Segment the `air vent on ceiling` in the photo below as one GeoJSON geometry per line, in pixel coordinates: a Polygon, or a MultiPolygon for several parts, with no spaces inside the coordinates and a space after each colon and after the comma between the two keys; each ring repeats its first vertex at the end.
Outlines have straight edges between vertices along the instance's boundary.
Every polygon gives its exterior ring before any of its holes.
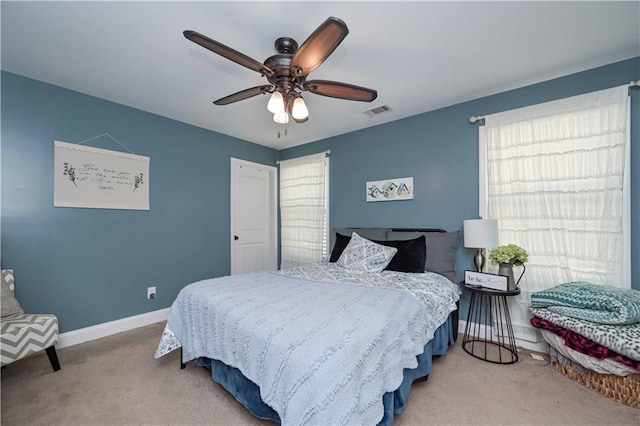
{"type": "Polygon", "coordinates": [[[376,107],[369,110],[363,111],[364,114],[370,117],[371,117],[388,112],[393,110],[387,105],[383,105],[376,107]]]}

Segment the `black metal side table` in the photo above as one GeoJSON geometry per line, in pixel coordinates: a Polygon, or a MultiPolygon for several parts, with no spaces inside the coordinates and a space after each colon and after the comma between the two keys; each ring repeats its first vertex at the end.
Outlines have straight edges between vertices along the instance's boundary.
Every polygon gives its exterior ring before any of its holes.
{"type": "Polygon", "coordinates": [[[518,354],[509,310],[507,302],[507,297],[520,294],[520,289],[509,291],[502,291],[469,285],[462,282],[462,287],[471,292],[471,297],[462,346],[467,353],[481,360],[498,364],[512,364],[518,362],[518,354]]]}

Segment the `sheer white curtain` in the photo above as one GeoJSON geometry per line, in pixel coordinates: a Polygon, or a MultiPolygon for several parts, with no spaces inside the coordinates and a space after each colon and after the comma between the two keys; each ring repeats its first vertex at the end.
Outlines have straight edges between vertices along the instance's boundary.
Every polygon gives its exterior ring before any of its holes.
{"type": "Polygon", "coordinates": [[[482,216],[499,220],[499,241],[501,245],[513,243],[525,248],[529,254],[525,275],[520,283],[521,295],[510,303],[516,336],[536,342],[535,334],[530,326],[528,306],[531,293],[569,281],[584,281],[630,288],[630,283],[629,110],[628,85],[487,116],[484,128],[480,128],[481,150],[481,193],[482,216]]]}
{"type": "Polygon", "coordinates": [[[309,263],[317,262],[326,257],[328,241],[328,193],[329,189],[328,180],[329,159],[324,151],[323,153],[306,156],[280,162],[280,206],[281,228],[281,268],[284,269],[309,263]]]}

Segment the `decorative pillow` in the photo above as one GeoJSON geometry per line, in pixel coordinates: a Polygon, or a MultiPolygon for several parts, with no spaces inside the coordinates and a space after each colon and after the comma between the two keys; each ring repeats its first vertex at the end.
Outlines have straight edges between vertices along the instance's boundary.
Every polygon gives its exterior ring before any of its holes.
{"type": "Polygon", "coordinates": [[[459,231],[449,232],[406,232],[392,231],[388,233],[388,239],[393,240],[411,239],[423,234],[426,238],[426,254],[425,271],[434,272],[443,275],[453,282],[456,283],[456,270],[455,261],[457,248],[459,240],[459,231]]]}
{"type": "Polygon", "coordinates": [[[15,297],[7,282],[5,278],[5,274],[3,272],[0,276],[1,284],[0,282],[1,289],[0,298],[0,316],[3,317],[16,314],[23,314],[24,311],[19,303],[15,297]]]}
{"type": "Polygon", "coordinates": [[[394,247],[398,250],[385,270],[401,272],[416,273],[422,273],[425,271],[426,253],[426,248],[425,235],[417,238],[409,240],[375,241],[376,243],[390,247],[394,247]]]}
{"type": "Polygon", "coordinates": [[[397,251],[396,248],[384,246],[363,238],[354,232],[351,237],[351,240],[338,259],[337,265],[346,269],[363,271],[368,272],[381,272],[390,262],[397,251]]]}
{"type": "MultiPolygon", "coordinates": [[[[398,250],[385,270],[413,273],[424,273],[426,258],[426,244],[424,235],[417,238],[409,240],[399,240],[389,241],[371,240],[375,243],[390,247],[394,247],[398,250]]],[[[330,258],[329,262],[336,262],[350,241],[352,237],[337,233],[334,246],[330,258]]]]}
{"type": "MultiPolygon", "coordinates": [[[[341,234],[349,239],[353,232],[357,232],[359,236],[372,241],[381,240],[387,240],[387,234],[389,230],[388,228],[340,228],[334,227],[332,229],[330,242],[332,248],[335,248],[335,244],[337,241],[337,234],[341,234]]],[[[339,253],[335,260],[339,259],[339,253]]],[[[348,242],[348,240],[345,244],[345,248],[348,242]]]]}
{"type": "Polygon", "coordinates": [[[338,233],[336,233],[334,245],[330,257],[329,262],[337,262],[340,256],[351,240],[351,237],[349,236],[338,233]]]}

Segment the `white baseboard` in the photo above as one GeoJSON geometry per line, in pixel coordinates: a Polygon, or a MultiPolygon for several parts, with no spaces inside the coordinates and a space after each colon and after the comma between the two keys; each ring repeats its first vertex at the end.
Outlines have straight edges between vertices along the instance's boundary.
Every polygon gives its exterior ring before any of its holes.
{"type": "Polygon", "coordinates": [[[125,318],[104,323],[60,334],[59,341],[56,345],[57,349],[75,345],[137,328],[166,320],[169,308],[158,310],[125,318]]]}
{"type": "MultiPolygon", "coordinates": [[[[549,346],[545,341],[539,342],[532,342],[525,340],[516,338],[516,346],[522,348],[532,351],[544,353],[549,353],[549,346]]],[[[492,331],[490,326],[487,326],[483,324],[479,324],[479,335],[485,335],[485,329],[489,327],[488,334],[491,335],[492,331]]],[[[459,320],[459,334],[463,334],[466,326],[466,320],[459,320]]]]}

